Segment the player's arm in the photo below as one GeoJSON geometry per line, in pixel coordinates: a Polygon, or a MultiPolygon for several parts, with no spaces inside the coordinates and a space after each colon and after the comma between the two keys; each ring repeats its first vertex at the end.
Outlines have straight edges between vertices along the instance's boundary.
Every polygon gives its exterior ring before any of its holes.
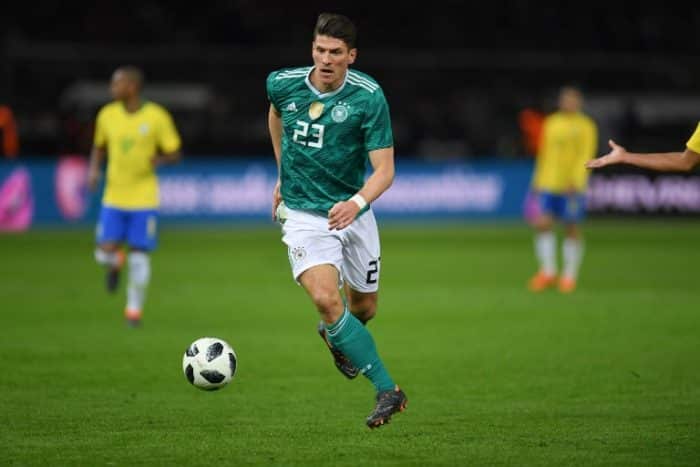
{"type": "Polygon", "coordinates": [[[272,215],[273,220],[275,219],[277,207],[281,201],[280,188],[280,177],[281,151],[281,142],[283,130],[281,116],[273,104],[270,104],[268,116],[268,126],[274,154],[278,170],[278,177],[273,192],[272,215]]]}
{"type": "Polygon", "coordinates": [[[182,154],[179,149],[171,152],[159,152],[152,160],[154,166],[157,166],[170,164],[174,164],[178,162],[182,159],[182,154]]]}
{"type": "Polygon", "coordinates": [[[88,172],[88,186],[91,191],[95,190],[101,177],[101,168],[106,156],[106,151],[104,147],[94,145],[92,148],[90,158],[88,172]]]}
{"type": "Polygon", "coordinates": [[[329,212],[329,229],[335,229],[339,230],[344,228],[351,224],[361,209],[375,200],[390,187],[393,182],[395,173],[394,154],[394,147],[388,147],[374,150],[369,152],[369,157],[373,170],[372,174],[368,178],[362,188],[352,197],[348,200],[336,203],[329,212]]]}
{"type": "Polygon", "coordinates": [[[91,191],[95,190],[101,177],[102,166],[106,158],[107,152],[107,133],[105,125],[107,116],[104,108],[98,112],[95,122],[95,129],[88,170],[88,186],[91,191]]]}
{"type": "Polygon", "coordinates": [[[683,152],[653,153],[633,153],[629,152],[623,147],[617,144],[613,140],[609,140],[611,151],[607,154],[599,158],[590,161],[585,165],[589,168],[598,168],[616,164],[628,164],[647,169],[658,171],[691,171],[695,166],[700,164],[700,154],[688,148],[683,152]]]}
{"type": "Polygon", "coordinates": [[[369,152],[369,157],[373,172],[367,180],[364,186],[358,193],[368,204],[375,200],[390,187],[393,182],[395,173],[394,156],[394,147],[379,149],[369,152]]]}
{"type": "Polygon", "coordinates": [[[153,156],[152,163],[154,167],[165,165],[174,164],[180,161],[182,157],[181,148],[181,139],[175,125],[172,117],[164,108],[160,113],[158,127],[158,144],[159,152],[153,156]]]}

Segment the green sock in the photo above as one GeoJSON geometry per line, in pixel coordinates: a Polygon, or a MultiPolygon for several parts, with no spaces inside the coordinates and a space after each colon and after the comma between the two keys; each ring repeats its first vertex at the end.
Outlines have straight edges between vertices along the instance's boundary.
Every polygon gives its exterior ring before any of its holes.
{"type": "Polygon", "coordinates": [[[331,344],[342,352],[374,385],[377,391],[394,390],[395,384],[385,368],[377,352],[373,338],[364,325],[346,309],[336,323],[326,326],[328,339],[331,344]]]}

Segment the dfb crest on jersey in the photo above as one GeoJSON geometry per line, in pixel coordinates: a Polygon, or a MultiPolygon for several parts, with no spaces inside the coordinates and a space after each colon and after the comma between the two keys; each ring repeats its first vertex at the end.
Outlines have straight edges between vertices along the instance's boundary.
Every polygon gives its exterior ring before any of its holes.
{"type": "Polygon", "coordinates": [[[341,123],[345,121],[348,117],[349,111],[347,104],[343,103],[344,102],[340,102],[332,108],[331,113],[331,117],[333,121],[337,123],[341,123]]]}
{"type": "Polygon", "coordinates": [[[294,262],[300,261],[304,259],[305,258],[307,253],[306,252],[305,248],[302,246],[298,246],[291,249],[290,254],[290,259],[294,262]]]}
{"type": "Polygon", "coordinates": [[[320,117],[324,109],[324,104],[320,102],[316,101],[311,104],[309,108],[308,113],[311,119],[315,120],[320,117]]]}

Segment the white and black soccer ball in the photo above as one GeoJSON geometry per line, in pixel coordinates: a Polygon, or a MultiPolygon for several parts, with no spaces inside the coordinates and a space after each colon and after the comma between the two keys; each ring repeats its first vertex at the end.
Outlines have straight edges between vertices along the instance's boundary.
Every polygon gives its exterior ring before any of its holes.
{"type": "Polygon", "coordinates": [[[186,350],[183,357],[183,370],[186,378],[193,385],[204,390],[217,390],[227,385],[235,375],[237,366],[237,357],[233,348],[224,340],[214,337],[203,337],[194,341],[186,350]]]}

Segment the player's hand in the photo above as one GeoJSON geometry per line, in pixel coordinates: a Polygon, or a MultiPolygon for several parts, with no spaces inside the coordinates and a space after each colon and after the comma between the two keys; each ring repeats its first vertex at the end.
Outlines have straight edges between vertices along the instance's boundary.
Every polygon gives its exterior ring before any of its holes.
{"type": "Polygon", "coordinates": [[[350,225],[354,220],[360,210],[358,204],[353,201],[342,201],[337,203],[330,209],[328,214],[329,226],[329,230],[341,230],[350,225]]]}
{"type": "Polygon", "coordinates": [[[610,138],[609,143],[611,148],[610,152],[602,157],[591,160],[586,163],[586,168],[599,168],[614,164],[618,164],[622,162],[623,157],[627,152],[625,148],[617,144],[610,138]]]}
{"type": "Polygon", "coordinates": [[[90,166],[88,170],[88,187],[90,191],[95,191],[101,176],[99,168],[90,166]]]}
{"type": "Polygon", "coordinates": [[[164,165],[169,165],[177,163],[181,158],[181,154],[179,150],[178,151],[165,153],[161,152],[157,153],[151,160],[151,164],[154,169],[164,165]]]}
{"type": "Polygon", "coordinates": [[[278,179],[273,190],[273,194],[271,216],[273,221],[277,221],[276,215],[278,206],[282,200],[280,192],[281,181],[278,179]]]}
{"type": "Polygon", "coordinates": [[[157,168],[164,165],[172,163],[173,161],[171,158],[164,154],[158,154],[151,159],[151,163],[154,168],[157,168]]]}

